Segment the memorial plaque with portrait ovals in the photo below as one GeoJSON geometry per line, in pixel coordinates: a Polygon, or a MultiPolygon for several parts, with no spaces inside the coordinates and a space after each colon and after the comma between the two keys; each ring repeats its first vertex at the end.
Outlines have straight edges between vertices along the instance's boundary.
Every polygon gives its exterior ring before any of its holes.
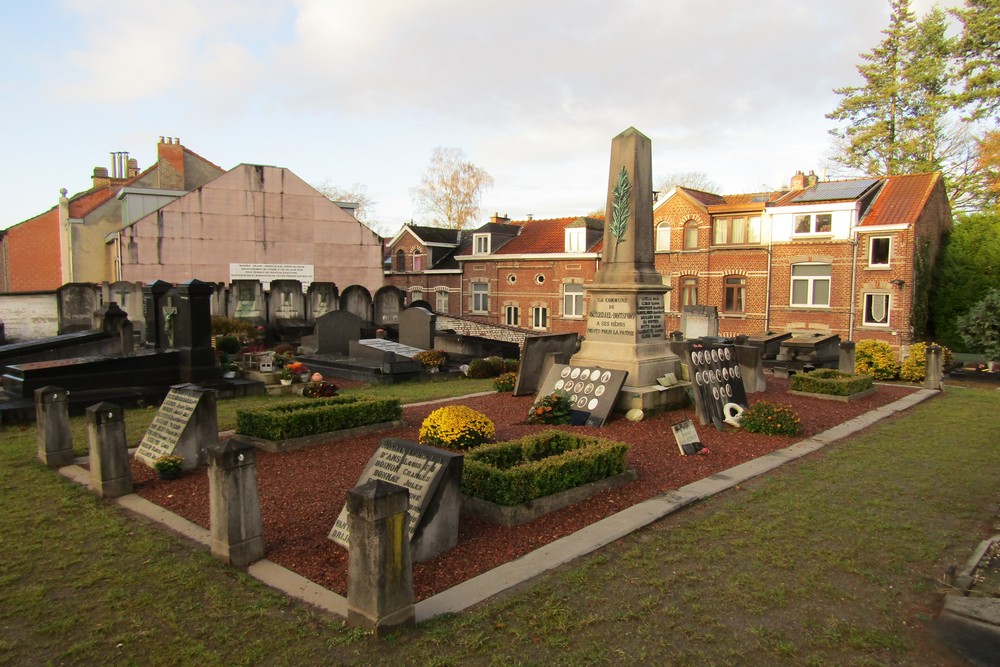
{"type": "Polygon", "coordinates": [[[567,378],[570,374],[572,369],[568,366],[567,366],[560,371],[560,376],[563,378],[567,378]]]}
{"type": "Polygon", "coordinates": [[[579,379],[583,381],[587,381],[590,377],[591,371],[588,369],[583,369],[580,375],[579,379]]]}
{"type": "Polygon", "coordinates": [[[729,348],[727,347],[728,348],[723,348],[723,353],[727,361],[731,360],[731,352],[729,348]]]}
{"type": "Polygon", "coordinates": [[[581,368],[573,368],[570,374],[570,378],[574,380],[578,379],[581,372],[581,368]]]}
{"type": "Polygon", "coordinates": [[[598,385],[595,389],[595,396],[598,397],[602,396],[605,392],[606,389],[604,385],[598,385]]]}
{"type": "Polygon", "coordinates": [[[722,372],[723,379],[727,381],[729,380],[730,375],[728,367],[723,367],[722,372]]]}
{"type": "Polygon", "coordinates": [[[718,362],[719,360],[718,350],[714,349],[712,350],[711,351],[711,357],[713,362],[718,362]]]}
{"type": "Polygon", "coordinates": [[[741,374],[740,367],[737,365],[732,368],[732,373],[736,378],[740,378],[741,374]]]}
{"type": "Polygon", "coordinates": [[[713,395],[716,400],[718,400],[720,395],[718,387],[714,386],[712,388],[713,395]]]}
{"type": "Polygon", "coordinates": [[[555,383],[554,387],[557,391],[562,389],[564,385],[565,381],[561,379],[555,383]]]}
{"type": "Polygon", "coordinates": [[[582,382],[577,382],[574,386],[574,387],[573,391],[577,394],[579,394],[583,392],[584,387],[584,383],[582,382]]]}
{"type": "Polygon", "coordinates": [[[588,409],[592,411],[595,407],[596,408],[599,403],[598,399],[596,398],[592,398],[588,403],[588,409]]]}
{"type": "Polygon", "coordinates": [[[577,407],[579,408],[583,408],[587,405],[588,401],[587,397],[585,396],[580,396],[577,402],[577,407]]]}
{"type": "Polygon", "coordinates": [[[726,386],[725,384],[725,389],[727,397],[732,397],[733,393],[732,386],[727,384],[726,386]]]}
{"type": "Polygon", "coordinates": [[[602,374],[600,379],[602,383],[603,383],[607,384],[611,379],[612,374],[608,371],[604,371],[602,374]]]}
{"type": "Polygon", "coordinates": [[[594,387],[595,385],[591,382],[592,383],[587,383],[585,387],[584,388],[584,393],[589,395],[589,394],[593,393],[594,387]]]}

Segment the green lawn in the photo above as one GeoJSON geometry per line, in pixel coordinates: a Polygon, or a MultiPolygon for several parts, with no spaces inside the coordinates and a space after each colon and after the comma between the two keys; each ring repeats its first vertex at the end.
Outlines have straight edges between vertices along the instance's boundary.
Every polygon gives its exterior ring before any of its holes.
{"type": "Polygon", "coordinates": [[[538,580],[534,584],[464,614],[440,618],[380,643],[346,627],[338,620],[268,590],[244,574],[220,564],[203,549],[136,518],[37,464],[33,428],[4,427],[0,434],[0,665],[60,664],[145,665],[464,664],[877,665],[953,665],[931,637],[927,627],[940,602],[940,578],[948,564],[961,562],[991,526],[1000,496],[1000,449],[995,443],[1000,391],[952,388],[946,394],[800,462],[675,515],[538,580]]]}

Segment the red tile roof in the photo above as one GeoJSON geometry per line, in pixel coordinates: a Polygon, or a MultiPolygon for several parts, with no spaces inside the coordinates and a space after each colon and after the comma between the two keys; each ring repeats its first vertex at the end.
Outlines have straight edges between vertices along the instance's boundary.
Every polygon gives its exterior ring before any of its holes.
{"type": "Polygon", "coordinates": [[[941,177],[939,172],[888,177],[885,185],[874,201],[868,213],[862,220],[859,226],[866,227],[888,225],[913,224],[918,218],[925,207],[932,191],[941,177]]]}
{"type": "Polygon", "coordinates": [[[721,195],[701,191],[681,186],[677,186],[677,190],[682,191],[699,203],[706,206],[711,205],[727,203],[726,198],[721,195]]]}
{"type": "Polygon", "coordinates": [[[495,255],[558,253],[563,253],[565,249],[565,229],[573,223],[581,219],[579,216],[573,217],[510,222],[521,226],[520,234],[492,253],[495,255]]]}

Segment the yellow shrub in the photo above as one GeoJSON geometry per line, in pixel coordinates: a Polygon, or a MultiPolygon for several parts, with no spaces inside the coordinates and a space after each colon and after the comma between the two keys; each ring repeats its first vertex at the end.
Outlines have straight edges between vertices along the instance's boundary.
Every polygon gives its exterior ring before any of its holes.
{"type": "Polygon", "coordinates": [[[424,421],[420,430],[418,440],[420,444],[453,449],[468,449],[491,441],[495,436],[495,426],[487,416],[466,406],[456,405],[443,407],[432,412],[424,421]]]}

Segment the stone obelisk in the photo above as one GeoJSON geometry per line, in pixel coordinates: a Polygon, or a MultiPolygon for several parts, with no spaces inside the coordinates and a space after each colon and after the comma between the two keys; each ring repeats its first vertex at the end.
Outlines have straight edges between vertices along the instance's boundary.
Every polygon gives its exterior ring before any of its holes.
{"type": "Polygon", "coordinates": [[[590,365],[629,371],[618,403],[619,409],[637,407],[647,410],[661,409],[677,401],[658,389],[657,379],[671,372],[679,377],[680,359],[670,350],[666,337],[664,317],[664,295],[670,288],[664,285],[654,263],[654,238],[650,140],[634,128],[629,128],[612,140],[609,183],[601,265],[591,285],[586,288],[589,298],[586,334],[579,352],[572,357],[571,363],[580,366],[590,365]]]}

